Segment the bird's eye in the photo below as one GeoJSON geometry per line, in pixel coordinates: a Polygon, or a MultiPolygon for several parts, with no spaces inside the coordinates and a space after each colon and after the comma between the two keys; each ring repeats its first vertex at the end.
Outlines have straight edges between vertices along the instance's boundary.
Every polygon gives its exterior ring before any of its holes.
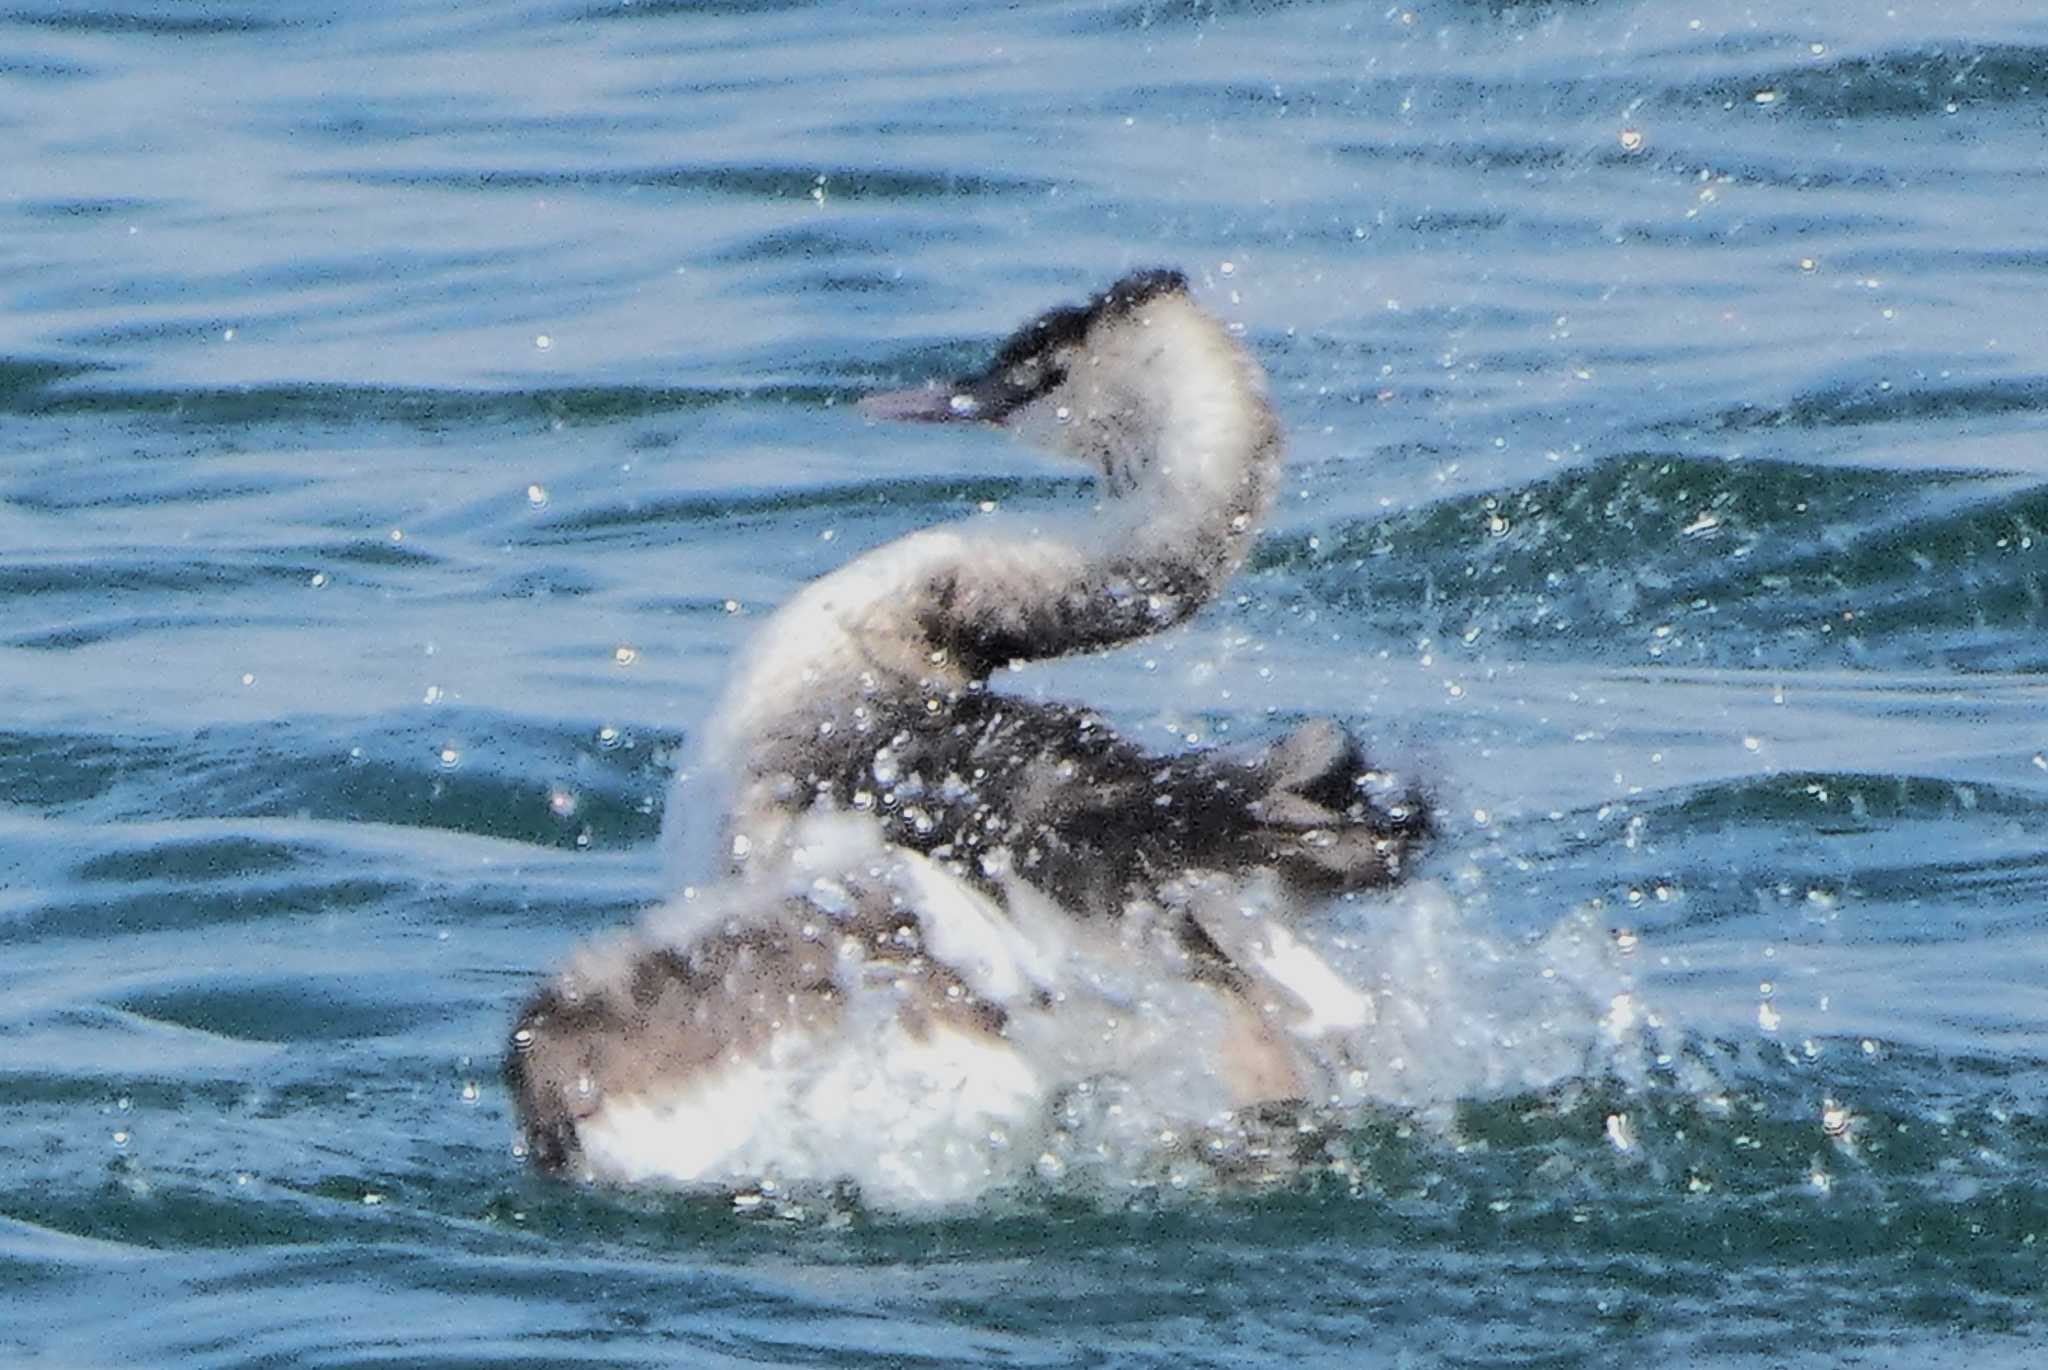
{"type": "Polygon", "coordinates": [[[1005,379],[1010,386],[1019,390],[1028,391],[1036,389],[1042,376],[1042,366],[1038,361],[1034,360],[1017,364],[1009,369],[1005,379]]]}

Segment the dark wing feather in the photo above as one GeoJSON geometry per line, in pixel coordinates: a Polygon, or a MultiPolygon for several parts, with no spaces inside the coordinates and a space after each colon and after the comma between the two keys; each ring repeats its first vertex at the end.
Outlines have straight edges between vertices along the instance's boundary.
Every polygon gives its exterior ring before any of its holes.
{"type": "Polygon", "coordinates": [[[1154,755],[1125,740],[1090,710],[973,690],[937,710],[907,719],[873,758],[832,784],[838,803],[875,809],[890,841],[949,862],[969,878],[991,886],[1005,872],[1021,876],[1080,912],[1113,917],[1130,898],[1191,869],[1236,873],[1267,866],[1302,889],[1328,893],[1391,883],[1428,829],[1427,809],[1413,793],[1384,802],[1355,739],[1326,719],[1306,724],[1268,750],[1249,755],[1213,750],[1154,755]]]}

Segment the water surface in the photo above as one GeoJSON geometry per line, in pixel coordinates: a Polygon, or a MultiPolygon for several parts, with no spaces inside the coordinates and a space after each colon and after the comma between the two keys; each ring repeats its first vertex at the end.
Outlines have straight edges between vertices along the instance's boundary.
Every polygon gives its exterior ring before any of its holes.
{"type": "Polygon", "coordinates": [[[0,242],[0,1352],[25,1364],[478,1365],[2032,1364],[2042,1348],[2048,1214],[2048,250],[2048,20],[2019,0],[1949,6],[1564,3],[1023,3],[997,9],[848,3],[30,3],[0,10],[0,127],[11,142],[0,242]],[[1009,688],[1090,700],[1151,745],[1267,737],[1301,714],[1336,713],[1432,780],[1445,830],[1417,898],[1337,910],[1381,956],[1402,1039],[1385,1095],[1297,1182],[1257,1189],[1079,1180],[936,1216],[585,1193],[522,1172],[495,1063],[506,1024],[539,969],[666,892],[657,849],[668,773],[744,634],[802,582],[901,531],[979,508],[1061,509],[1084,497],[1076,477],[992,436],[875,430],[847,411],[860,391],[969,361],[1018,320],[1139,265],[1180,264],[1269,367],[1295,443],[1284,507],[1236,593],[1182,632],[1108,657],[1024,673],[1009,688]]]}

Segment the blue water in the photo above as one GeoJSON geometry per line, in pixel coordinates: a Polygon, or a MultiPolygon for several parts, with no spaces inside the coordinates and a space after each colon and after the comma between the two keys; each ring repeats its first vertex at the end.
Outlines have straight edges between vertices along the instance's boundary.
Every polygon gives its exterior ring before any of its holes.
{"type": "Polygon", "coordinates": [[[0,13],[0,984],[0,1363],[59,1366],[2036,1364],[2048,1344],[2048,156],[2048,19],[2031,0],[1966,3],[1041,3],[983,6],[564,0],[28,0],[0,13]],[[534,1178],[518,1165],[496,1058],[514,1006],[572,944],[658,900],[665,779],[742,636],[803,581],[902,531],[976,508],[1071,506],[1078,480],[992,435],[873,429],[847,410],[861,391],[967,362],[1021,318],[1144,264],[1179,264],[1271,370],[1294,462],[1276,525],[1233,595],[1180,633],[1014,685],[1101,706],[1135,736],[1265,737],[1299,714],[1337,713],[1429,781],[1444,832],[1420,879],[1455,903],[1448,925],[1399,901],[1347,911],[1385,939],[1388,1005],[1412,1009],[1405,1087],[1280,1186],[1059,1185],[936,1215],[600,1193],[534,1178]]]}

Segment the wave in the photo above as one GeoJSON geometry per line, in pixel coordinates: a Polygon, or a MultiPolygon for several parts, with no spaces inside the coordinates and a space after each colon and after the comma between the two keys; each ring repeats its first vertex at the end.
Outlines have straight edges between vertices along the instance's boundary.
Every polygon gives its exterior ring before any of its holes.
{"type": "Polygon", "coordinates": [[[295,26],[298,21],[276,18],[259,6],[238,11],[224,5],[196,15],[176,5],[131,3],[124,8],[117,3],[98,8],[62,5],[46,8],[33,4],[21,4],[1,16],[7,23],[68,33],[100,35],[133,35],[171,39],[242,34],[258,34],[295,26]]]}
{"type": "Polygon", "coordinates": [[[557,169],[525,168],[370,168],[320,173],[320,177],[368,186],[524,193],[536,190],[605,192],[670,191],[682,194],[810,204],[816,191],[847,202],[905,202],[1045,195],[1059,183],[1043,178],[940,169],[846,165],[832,166],[731,163],[727,164],[674,164],[625,167],[584,165],[557,169]]]}
{"type": "Polygon", "coordinates": [[[1613,458],[1517,488],[1459,498],[1262,547],[1252,565],[1314,602],[1370,613],[1376,635],[1426,635],[1448,652],[1516,651],[1609,662],[1699,666],[1941,666],[1968,671],[2048,670],[2048,570],[2040,549],[2048,530],[2048,485],[1953,472],[1926,474],[1639,453],[1613,458]]]}
{"type": "Polygon", "coordinates": [[[227,428],[257,424],[318,426],[389,424],[430,433],[507,424],[613,422],[742,402],[823,406],[853,402],[864,391],[852,385],[783,383],[753,386],[581,385],[498,390],[279,382],[221,387],[145,387],[108,384],[76,385],[69,383],[112,372],[111,366],[11,358],[0,360],[0,413],[26,417],[156,417],[195,427],[227,428]]]}
{"type": "Polygon", "coordinates": [[[208,819],[269,816],[440,829],[556,848],[611,849],[647,845],[658,835],[669,753],[681,744],[681,734],[593,723],[583,726],[446,707],[418,717],[359,720],[304,718],[271,723],[218,725],[175,736],[16,730],[0,731],[0,787],[26,812],[107,822],[145,818],[208,819]]]}
{"type": "Polygon", "coordinates": [[[970,480],[946,478],[901,478],[837,484],[812,488],[678,495],[589,507],[538,523],[512,540],[529,545],[581,544],[637,535],[653,526],[717,524],[720,536],[738,534],[754,522],[886,508],[913,512],[921,518],[934,512],[964,514],[978,503],[993,500],[1042,499],[1073,494],[1087,487],[1079,478],[985,476],[970,480]]]}
{"type": "Polygon", "coordinates": [[[1956,112],[1957,106],[2040,104],[2048,95],[2042,76],[2048,69],[2048,47],[2023,43],[1985,43],[1965,40],[1867,55],[1834,57],[1792,65],[1762,66],[1737,79],[1721,79],[1693,89],[1701,101],[1739,107],[1762,105],[1791,117],[1828,121],[1915,118],[1956,112]]]}

